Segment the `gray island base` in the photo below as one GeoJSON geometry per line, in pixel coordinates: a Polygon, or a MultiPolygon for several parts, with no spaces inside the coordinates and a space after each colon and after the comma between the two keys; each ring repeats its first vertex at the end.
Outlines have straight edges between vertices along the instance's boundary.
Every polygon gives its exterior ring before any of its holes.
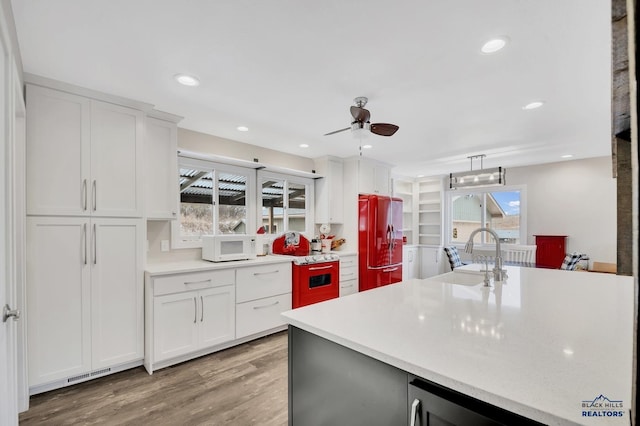
{"type": "Polygon", "coordinates": [[[542,424],[415,376],[378,360],[293,326],[289,326],[289,424],[293,426],[336,425],[390,426],[395,425],[472,425],[476,426],[491,425],[540,425],[542,424]]]}

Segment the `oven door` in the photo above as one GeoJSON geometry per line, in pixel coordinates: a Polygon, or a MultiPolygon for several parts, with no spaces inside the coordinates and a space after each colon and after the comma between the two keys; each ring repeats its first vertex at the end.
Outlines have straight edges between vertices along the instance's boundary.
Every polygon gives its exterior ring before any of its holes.
{"type": "Polygon", "coordinates": [[[339,297],[339,265],[338,261],[333,261],[307,265],[293,265],[293,287],[292,291],[293,295],[292,307],[296,308],[339,297]]]}

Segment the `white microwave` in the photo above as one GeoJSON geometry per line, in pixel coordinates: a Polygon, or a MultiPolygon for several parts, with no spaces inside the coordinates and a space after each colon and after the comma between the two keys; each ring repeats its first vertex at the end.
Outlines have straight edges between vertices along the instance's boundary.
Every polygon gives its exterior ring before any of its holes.
{"type": "Polygon", "coordinates": [[[202,235],[202,258],[209,261],[216,262],[251,259],[256,257],[256,235],[231,234],[223,235],[202,235]]]}

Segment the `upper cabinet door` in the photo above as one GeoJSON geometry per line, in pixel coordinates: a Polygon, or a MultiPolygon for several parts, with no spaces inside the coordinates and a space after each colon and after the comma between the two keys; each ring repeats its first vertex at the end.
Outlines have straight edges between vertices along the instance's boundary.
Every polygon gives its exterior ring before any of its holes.
{"type": "Polygon", "coordinates": [[[177,219],[179,197],[177,159],[177,125],[172,122],[147,117],[145,129],[145,199],[145,214],[148,219],[177,219]]]}
{"type": "Polygon", "coordinates": [[[27,166],[27,214],[71,215],[90,215],[89,197],[90,161],[90,99],[37,86],[27,85],[27,142],[26,146],[27,166]]]}
{"type": "Polygon", "coordinates": [[[142,217],[142,171],[138,164],[142,164],[143,140],[143,116],[142,111],[98,101],[91,101],[91,175],[90,190],[91,198],[90,202],[92,214],[96,216],[123,217],[142,217]]]}

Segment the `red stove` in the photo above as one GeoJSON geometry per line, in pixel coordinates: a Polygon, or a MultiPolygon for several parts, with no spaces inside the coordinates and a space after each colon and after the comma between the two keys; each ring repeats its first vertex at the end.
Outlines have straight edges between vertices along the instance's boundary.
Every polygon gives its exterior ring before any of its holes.
{"type": "Polygon", "coordinates": [[[339,297],[339,259],[337,255],[333,254],[307,256],[294,259],[292,267],[292,282],[293,286],[292,295],[292,307],[296,308],[339,297]]]}
{"type": "Polygon", "coordinates": [[[310,245],[308,239],[296,232],[289,232],[275,239],[272,248],[273,254],[280,254],[298,256],[293,260],[292,269],[292,307],[296,308],[339,297],[339,256],[332,254],[310,255],[310,245]]]}

